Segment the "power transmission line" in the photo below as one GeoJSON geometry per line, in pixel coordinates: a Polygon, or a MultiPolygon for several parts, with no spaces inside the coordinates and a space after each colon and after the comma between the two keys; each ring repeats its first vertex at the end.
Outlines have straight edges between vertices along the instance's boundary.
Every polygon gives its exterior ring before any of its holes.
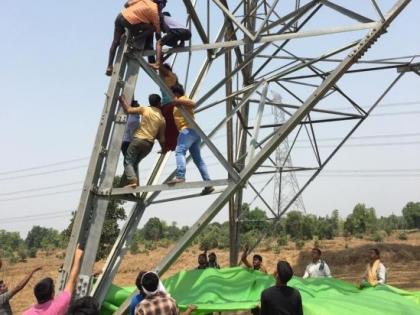
{"type": "Polygon", "coordinates": [[[48,171],[30,174],[24,175],[12,176],[1,178],[0,177],[0,181],[12,180],[22,178],[32,177],[37,176],[50,174],[73,170],[78,169],[86,168],[88,166],[86,165],[83,165],[79,166],[71,167],[67,168],[63,168],[55,170],[48,171]]]}
{"type": "Polygon", "coordinates": [[[21,169],[17,169],[8,171],[4,171],[0,172],[0,175],[5,175],[10,174],[23,172],[35,170],[39,169],[48,168],[52,166],[55,166],[67,164],[80,161],[86,160],[90,157],[82,157],[84,158],[80,158],[69,160],[57,162],[52,163],[48,164],[26,168],[21,169]]]}
{"type": "Polygon", "coordinates": [[[8,217],[2,218],[0,219],[2,222],[3,224],[3,221],[22,220],[26,220],[30,219],[43,217],[47,216],[52,216],[65,214],[69,214],[73,212],[73,211],[68,210],[66,211],[58,211],[39,213],[31,215],[18,216],[12,217],[8,217]]]}
{"type": "Polygon", "coordinates": [[[4,193],[0,193],[0,196],[12,195],[24,193],[28,192],[32,192],[36,191],[52,189],[54,188],[70,186],[83,183],[83,181],[78,181],[76,182],[65,183],[63,184],[59,184],[51,186],[47,186],[36,188],[29,189],[16,191],[8,192],[4,193]]]}
{"type": "Polygon", "coordinates": [[[62,194],[79,191],[79,193],[81,189],[79,188],[80,189],[75,189],[60,191],[53,192],[47,193],[39,194],[24,196],[10,198],[0,199],[0,202],[5,202],[18,200],[35,198],[40,197],[55,195],[62,194]]]}

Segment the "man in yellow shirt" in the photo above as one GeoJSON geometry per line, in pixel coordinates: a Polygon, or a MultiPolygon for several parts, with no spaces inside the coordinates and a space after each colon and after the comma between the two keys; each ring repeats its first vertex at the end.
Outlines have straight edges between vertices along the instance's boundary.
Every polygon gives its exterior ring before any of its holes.
{"type": "Polygon", "coordinates": [[[128,181],[127,186],[134,187],[138,185],[138,163],[149,154],[153,147],[155,138],[158,140],[163,149],[165,145],[165,120],[161,112],[161,97],[156,94],[151,94],[149,97],[149,107],[142,106],[138,107],[131,107],[123,96],[119,96],[119,100],[125,111],[130,114],[139,114],[141,117],[141,121],[139,127],[135,130],[133,138],[129,145],[124,163],[125,169],[124,173],[128,181]]]}
{"type": "MultiPolygon", "coordinates": [[[[186,166],[186,152],[189,151],[193,160],[197,167],[204,181],[209,181],[210,179],[207,169],[207,167],[201,156],[200,147],[201,139],[198,133],[188,123],[182,114],[179,107],[182,106],[194,120],[194,108],[196,104],[194,101],[185,96],[184,88],[179,84],[175,84],[171,89],[175,97],[172,101],[174,105],[173,114],[176,126],[179,132],[176,149],[175,148],[176,156],[176,161],[177,165],[176,176],[173,180],[169,181],[168,184],[175,184],[185,182],[186,166]]],[[[209,194],[214,191],[214,187],[208,186],[203,189],[201,193],[203,195],[209,194]]]]}

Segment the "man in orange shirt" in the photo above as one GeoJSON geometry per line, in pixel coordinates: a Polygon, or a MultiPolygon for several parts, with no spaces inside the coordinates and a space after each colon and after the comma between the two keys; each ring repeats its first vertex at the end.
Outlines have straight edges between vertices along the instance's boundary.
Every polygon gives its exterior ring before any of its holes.
{"type": "MultiPolygon", "coordinates": [[[[111,77],[113,69],[113,65],[117,47],[119,46],[121,38],[125,31],[125,28],[129,29],[131,35],[136,37],[136,39],[145,38],[145,47],[143,48],[153,50],[153,33],[156,32],[156,39],[159,40],[161,31],[160,26],[160,18],[161,12],[167,1],[157,0],[129,0],[125,5],[125,7],[115,20],[114,37],[109,53],[108,66],[107,65],[106,75],[111,77]]],[[[155,62],[155,58],[151,55],[147,60],[152,63],[155,62]]]]}

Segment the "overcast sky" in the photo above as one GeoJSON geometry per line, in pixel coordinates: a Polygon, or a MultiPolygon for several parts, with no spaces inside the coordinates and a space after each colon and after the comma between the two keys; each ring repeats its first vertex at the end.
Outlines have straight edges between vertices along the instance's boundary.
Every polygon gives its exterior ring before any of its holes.
{"type": "MultiPolygon", "coordinates": [[[[2,40],[0,90],[1,99],[0,116],[0,229],[19,231],[23,237],[34,224],[63,229],[68,223],[70,211],[76,209],[89,157],[92,147],[109,79],[104,74],[109,46],[112,38],[113,22],[122,5],[122,1],[77,0],[69,1],[24,1],[1,0],[0,5],[0,32],[2,40]]],[[[386,98],[370,118],[361,126],[348,143],[327,166],[325,174],[320,176],[304,191],[303,198],[307,212],[324,216],[339,208],[341,216],[349,214],[356,203],[362,202],[375,208],[378,215],[400,214],[402,207],[409,201],[420,201],[420,91],[420,77],[408,73],[386,98]]],[[[420,1],[413,1],[406,10],[400,15],[365,58],[369,59],[420,54],[420,36],[418,30],[420,15],[420,1]]],[[[198,200],[151,206],[144,218],[157,216],[169,222],[176,221],[180,225],[191,225],[214,197],[204,197],[198,200]]],[[[380,72],[352,81],[343,81],[355,95],[373,100],[395,75],[395,71],[385,75],[380,72]]],[[[308,27],[312,29],[355,24],[352,20],[335,18],[336,14],[327,10],[320,13],[325,19],[308,27]]],[[[197,120],[207,132],[223,117],[224,104],[211,115],[199,114],[197,120]]],[[[142,102],[146,101],[148,94],[159,90],[141,72],[136,97],[142,102]]],[[[309,41],[300,41],[293,47],[295,53],[308,57],[318,57],[318,45],[309,41]]],[[[210,86],[224,75],[223,65],[215,62],[215,70],[210,72],[203,89],[208,90],[210,86]]],[[[180,1],[169,1],[168,9],[182,22],[186,19],[185,10],[180,1]]],[[[204,154],[213,178],[222,178],[223,174],[207,150],[204,154]]],[[[183,83],[185,79],[186,53],[174,64],[183,83]]],[[[348,41],[361,36],[350,34],[325,41],[332,47],[340,47],[341,39],[348,41]]],[[[143,178],[148,174],[145,170],[158,155],[156,147],[141,167],[143,178]]],[[[319,132],[329,139],[345,129],[330,127],[319,132]]],[[[196,53],[191,61],[191,73],[199,68],[203,54],[196,53]]],[[[215,12],[211,30],[213,38],[221,21],[215,12]]],[[[190,180],[199,177],[194,166],[190,164],[187,176],[190,180]]],[[[216,142],[222,153],[226,151],[222,135],[216,142]]],[[[300,157],[297,152],[293,157],[296,161],[305,160],[305,149],[300,157]]],[[[245,201],[253,200],[251,191],[247,190],[245,201]]],[[[378,1],[386,8],[395,1],[378,1]]],[[[225,209],[217,218],[224,221],[227,217],[225,209]]],[[[187,87],[191,87],[194,75],[190,74],[187,87]]],[[[192,42],[200,43],[195,33],[192,42]]],[[[364,1],[354,1],[355,8],[364,1]]],[[[340,107],[343,103],[337,103],[330,106],[340,107]]],[[[322,142],[326,148],[332,143],[322,142]]],[[[174,167],[174,156],[169,161],[174,167]]],[[[265,192],[272,194],[272,187],[265,192]]],[[[300,175],[299,182],[305,178],[300,175]]]]}

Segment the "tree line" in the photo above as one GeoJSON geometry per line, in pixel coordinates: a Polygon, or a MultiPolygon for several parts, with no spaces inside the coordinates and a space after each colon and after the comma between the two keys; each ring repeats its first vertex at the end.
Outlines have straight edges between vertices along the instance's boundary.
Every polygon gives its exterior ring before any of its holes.
{"type": "MultiPolygon", "coordinates": [[[[252,209],[247,203],[242,206],[240,217],[240,237],[242,246],[254,246],[257,239],[264,239],[262,245],[270,250],[279,251],[281,246],[285,246],[290,242],[294,242],[297,248],[301,248],[305,242],[311,240],[318,241],[339,236],[363,238],[368,238],[373,241],[380,242],[386,237],[397,231],[399,239],[404,240],[408,239],[407,230],[420,229],[420,202],[408,202],[402,210],[402,215],[377,216],[375,209],[360,203],[355,206],[352,212],[345,218],[341,218],[338,210],[334,210],[329,216],[318,216],[290,210],[284,217],[277,221],[268,218],[265,212],[257,207],[252,209]]],[[[74,218],[74,213],[68,227],[64,231],[34,225],[23,240],[19,233],[0,230],[0,257],[7,259],[11,262],[25,261],[29,257],[36,257],[38,251],[42,250],[48,255],[52,254],[58,248],[66,248],[72,229],[74,218]]],[[[166,247],[176,241],[188,231],[188,226],[178,227],[176,221],[169,224],[155,217],[149,219],[143,227],[137,230],[130,244],[130,250],[131,254],[146,253],[159,247],[166,247]]],[[[112,200],[109,204],[100,243],[97,259],[102,259],[108,255],[119,233],[119,223],[126,218],[123,202],[112,200]]],[[[212,222],[195,240],[193,245],[199,245],[200,249],[204,250],[229,248],[229,222],[212,222]]]]}

